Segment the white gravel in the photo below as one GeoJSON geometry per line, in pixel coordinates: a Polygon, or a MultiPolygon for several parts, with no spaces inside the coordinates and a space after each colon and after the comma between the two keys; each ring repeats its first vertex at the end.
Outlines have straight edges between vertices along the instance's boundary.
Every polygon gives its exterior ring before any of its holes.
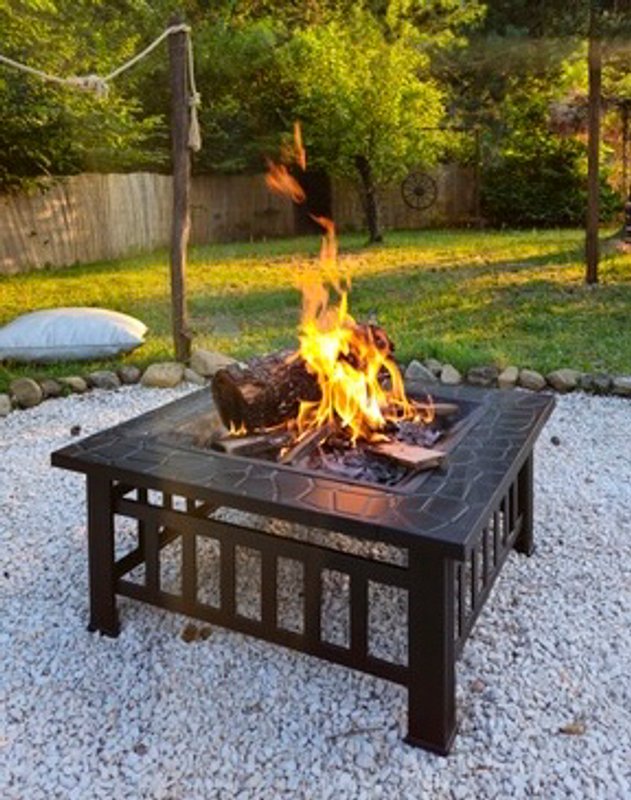
{"type": "Polygon", "coordinates": [[[198,800],[258,798],[480,800],[532,798],[586,800],[622,800],[631,796],[631,647],[629,643],[631,536],[631,401],[574,395],[561,398],[536,450],[536,553],[531,559],[512,554],[465,650],[458,669],[459,734],[450,758],[442,759],[405,745],[406,691],[386,682],[216,628],[207,640],[186,644],[180,635],[186,619],[133,601],[119,600],[123,629],[117,641],[86,633],[87,599],[84,477],[49,467],[49,452],[71,441],[70,428],[77,423],[86,435],[181,395],[185,390],[152,390],[129,387],[113,393],[97,392],[54,401],[0,420],[0,794],[1,800],[104,799],[198,800]]]}

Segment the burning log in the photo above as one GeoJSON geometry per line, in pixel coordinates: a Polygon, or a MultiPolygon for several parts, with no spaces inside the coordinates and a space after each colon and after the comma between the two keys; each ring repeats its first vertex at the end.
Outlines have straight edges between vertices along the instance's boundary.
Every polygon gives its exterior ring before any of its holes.
{"type": "Polygon", "coordinates": [[[394,351],[394,345],[383,328],[372,323],[360,324],[356,323],[353,329],[353,338],[350,343],[350,348],[348,354],[340,355],[340,359],[344,360],[350,364],[358,371],[365,371],[366,367],[364,353],[370,344],[371,344],[385,356],[390,357],[394,351]]]}
{"type": "MultiPolygon", "coordinates": [[[[212,380],[212,394],[218,411],[226,427],[242,428],[249,433],[278,425],[297,416],[301,401],[317,402],[322,397],[317,379],[307,368],[304,360],[291,351],[287,350],[251,360],[245,368],[234,365],[219,370],[212,380]]],[[[388,355],[393,352],[394,346],[383,329],[373,324],[356,324],[355,331],[361,340],[374,342],[381,351],[388,355]]],[[[362,359],[352,346],[350,352],[342,357],[354,365],[362,359]]]]}
{"type": "Polygon", "coordinates": [[[245,368],[234,365],[219,370],[212,380],[212,394],[218,411],[226,427],[244,428],[248,432],[265,429],[280,424],[297,415],[301,400],[316,401],[320,399],[320,391],[316,378],[307,371],[304,361],[290,351],[282,351],[251,360],[245,368]]]}

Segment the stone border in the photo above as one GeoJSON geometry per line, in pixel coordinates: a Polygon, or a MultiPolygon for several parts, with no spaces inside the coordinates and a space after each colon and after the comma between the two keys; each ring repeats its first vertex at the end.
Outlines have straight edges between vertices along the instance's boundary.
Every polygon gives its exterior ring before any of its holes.
{"type": "MultiPolygon", "coordinates": [[[[143,371],[132,365],[123,365],[115,371],[100,370],[86,374],[55,379],[45,378],[39,381],[26,377],[11,381],[9,394],[0,393],[0,417],[6,416],[14,409],[30,408],[40,404],[43,400],[71,394],[82,394],[93,388],[115,390],[124,385],[139,384],[147,387],[172,388],[183,382],[201,386],[206,385],[218,369],[237,362],[232,358],[221,353],[199,349],[193,352],[189,367],[177,362],[163,362],[151,364],[143,371]]],[[[406,379],[423,381],[430,384],[457,385],[462,383],[485,388],[511,389],[517,387],[534,391],[551,390],[562,393],[578,390],[594,394],[631,397],[631,375],[616,376],[605,373],[585,373],[569,368],[557,369],[545,376],[533,370],[511,366],[501,370],[493,365],[471,367],[464,376],[451,364],[444,364],[432,357],[423,361],[413,360],[407,366],[404,373],[406,379]]]]}
{"type": "Polygon", "coordinates": [[[27,377],[17,378],[11,382],[8,394],[4,393],[0,394],[0,417],[6,416],[14,409],[24,409],[36,406],[46,399],[59,397],[71,394],[82,394],[94,388],[114,391],[124,385],[140,384],[147,387],[172,388],[183,382],[204,386],[217,370],[236,361],[223,354],[199,349],[193,353],[188,367],[178,362],[164,362],[151,364],[143,371],[134,365],[123,365],[115,371],[107,370],[99,370],[85,374],[59,378],[46,378],[39,380],[27,377]]]}
{"type": "Polygon", "coordinates": [[[509,366],[502,370],[493,365],[471,367],[464,376],[450,364],[444,364],[434,358],[429,358],[422,362],[414,359],[407,367],[404,374],[406,379],[423,381],[436,384],[455,385],[462,383],[485,388],[497,387],[501,389],[509,389],[518,387],[534,391],[551,390],[561,393],[567,393],[578,389],[594,394],[631,397],[631,375],[623,375],[617,376],[606,373],[586,373],[570,368],[560,368],[549,373],[545,376],[534,370],[509,366]]]}

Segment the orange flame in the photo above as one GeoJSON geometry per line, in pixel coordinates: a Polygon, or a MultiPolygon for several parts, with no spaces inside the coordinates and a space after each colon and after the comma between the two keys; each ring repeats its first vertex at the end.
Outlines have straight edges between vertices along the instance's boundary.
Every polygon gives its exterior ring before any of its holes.
{"type": "MultiPolygon", "coordinates": [[[[319,275],[305,275],[301,282],[303,301],[299,337],[300,343],[299,356],[303,358],[309,371],[316,376],[321,392],[320,401],[301,403],[296,421],[299,437],[321,425],[338,422],[348,433],[353,443],[361,438],[372,441],[386,438],[383,433],[389,421],[412,419],[430,423],[434,415],[431,401],[426,405],[411,403],[407,398],[399,368],[391,357],[391,347],[387,337],[377,337],[372,326],[358,324],[348,312],[348,282],[341,278],[337,269],[337,240],[334,222],[326,217],[310,215],[323,229],[319,275]],[[340,297],[337,305],[329,303],[332,289],[340,297]]],[[[266,185],[300,203],[306,200],[304,191],[289,174],[285,165],[271,162],[266,185]]],[[[299,122],[294,128],[294,147],[283,153],[284,161],[295,160],[304,171],[306,163],[299,122]]]]}
{"type": "Polygon", "coordinates": [[[331,220],[325,217],[311,214],[312,219],[323,228],[324,232],[320,254],[320,258],[322,263],[329,266],[336,265],[338,249],[335,223],[331,220]]]}
{"type": "Polygon", "coordinates": [[[301,128],[300,124],[297,120],[294,124],[294,151],[295,159],[303,172],[306,171],[307,162],[306,161],[306,152],[303,145],[301,128]]]}
{"type": "Polygon", "coordinates": [[[284,164],[276,164],[270,161],[268,164],[268,172],[266,176],[266,185],[273,191],[287,196],[291,198],[293,202],[300,204],[306,200],[306,196],[304,191],[298,182],[290,174],[287,168],[284,164]]]}

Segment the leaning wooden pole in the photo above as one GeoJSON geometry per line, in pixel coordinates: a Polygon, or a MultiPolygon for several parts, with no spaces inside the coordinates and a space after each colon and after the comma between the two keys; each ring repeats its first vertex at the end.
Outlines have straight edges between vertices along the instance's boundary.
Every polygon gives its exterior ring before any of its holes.
{"type": "MultiPolygon", "coordinates": [[[[183,31],[171,34],[168,39],[170,71],[172,162],[173,186],[172,226],[170,256],[171,284],[172,326],[176,360],[184,362],[190,358],[191,340],[188,328],[186,300],[186,258],[190,227],[190,176],[191,172],[190,153],[188,145],[189,121],[189,97],[187,75],[187,34],[183,31]]],[[[172,24],[180,24],[182,19],[172,20],[172,24]]]]}
{"type": "Polygon", "coordinates": [[[599,197],[600,189],[599,166],[600,136],[600,118],[602,67],[602,46],[597,16],[598,12],[591,3],[588,51],[588,65],[589,87],[588,110],[588,185],[586,231],[586,284],[594,284],[598,282],[599,246],[599,197]]]}

